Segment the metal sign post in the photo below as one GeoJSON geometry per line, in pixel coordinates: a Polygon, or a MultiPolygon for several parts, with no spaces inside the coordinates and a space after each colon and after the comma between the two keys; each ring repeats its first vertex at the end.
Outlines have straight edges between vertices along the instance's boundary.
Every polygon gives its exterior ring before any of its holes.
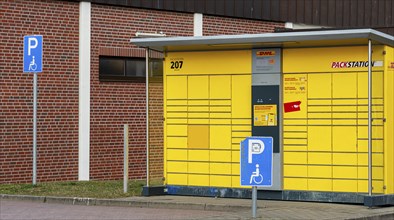
{"type": "Polygon", "coordinates": [[[241,155],[240,159],[241,177],[241,186],[252,186],[252,217],[256,219],[257,207],[257,186],[266,187],[270,187],[274,184],[272,183],[273,169],[273,137],[250,137],[242,141],[240,148],[241,155]]]}
{"type": "Polygon", "coordinates": [[[32,36],[24,36],[23,57],[23,72],[33,73],[33,171],[32,184],[36,186],[37,172],[37,129],[37,90],[38,78],[37,73],[42,71],[43,47],[43,37],[40,35],[34,35],[32,36]]]}

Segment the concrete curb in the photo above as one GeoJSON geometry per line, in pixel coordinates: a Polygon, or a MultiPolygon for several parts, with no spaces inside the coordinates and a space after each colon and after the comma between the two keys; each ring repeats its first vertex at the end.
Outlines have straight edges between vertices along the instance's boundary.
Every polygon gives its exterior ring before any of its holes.
{"type": "Polygon", "coordinates": [[[150,208],[182,209],[196,210],[209,211],[236,211],[249,210],[250,206],[235,205],[231,205],[215,204],[183,202],[155,201],[156,202],[148,201],[129,200],[109,199],[103,199],[71,197],[63,197],[41,196],[15,195],[1,194],[0,197],[1,200],[12,200],[27,201],[47,203],[51,203],[73,205],[101,206],[118,206],[127,207],[150,208]]]}

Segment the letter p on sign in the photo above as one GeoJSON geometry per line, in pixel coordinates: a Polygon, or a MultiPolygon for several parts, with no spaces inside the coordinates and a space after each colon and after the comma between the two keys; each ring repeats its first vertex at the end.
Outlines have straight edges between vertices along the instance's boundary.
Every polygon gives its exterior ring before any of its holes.
{"type": "Polygon", "coordinates": [[[251,157],[255,154],[261,154],[264,150],[265,146],[263,142],[261,140],[255,139],[251,139],[249,140],[248,153],[248,163],[252,163],[253,161],[252,162],[253,157],[251,157]]]}

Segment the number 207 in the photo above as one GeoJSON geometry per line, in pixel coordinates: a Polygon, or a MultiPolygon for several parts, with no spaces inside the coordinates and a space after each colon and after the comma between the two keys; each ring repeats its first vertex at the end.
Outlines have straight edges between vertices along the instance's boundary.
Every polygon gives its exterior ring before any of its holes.
{"type": "Polygon", "coordinates": [[[181,69],[183,64],[183,61],[171,61],[171,69],[181,69]]]}

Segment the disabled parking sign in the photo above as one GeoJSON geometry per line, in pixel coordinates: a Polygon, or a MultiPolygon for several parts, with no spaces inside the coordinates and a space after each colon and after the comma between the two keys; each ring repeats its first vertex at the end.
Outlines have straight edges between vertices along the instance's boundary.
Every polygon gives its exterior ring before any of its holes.
{"type": "Polygon", "coordinates": [[[43,47],[43,36],[41,35],[33,35],[31,36],[24,36],[23,55],[23,72],[28,72],[32,73],[37,72],[42,72],[43,47]]]}
{"type": "Polygon", "coordinates": [[[273,137],[249,137],[241,142],[240,150],[241,154],[240,160],[241,176],[241,186],[259,186],[268,187],[272,186],[273,164],[273,137]]]}

